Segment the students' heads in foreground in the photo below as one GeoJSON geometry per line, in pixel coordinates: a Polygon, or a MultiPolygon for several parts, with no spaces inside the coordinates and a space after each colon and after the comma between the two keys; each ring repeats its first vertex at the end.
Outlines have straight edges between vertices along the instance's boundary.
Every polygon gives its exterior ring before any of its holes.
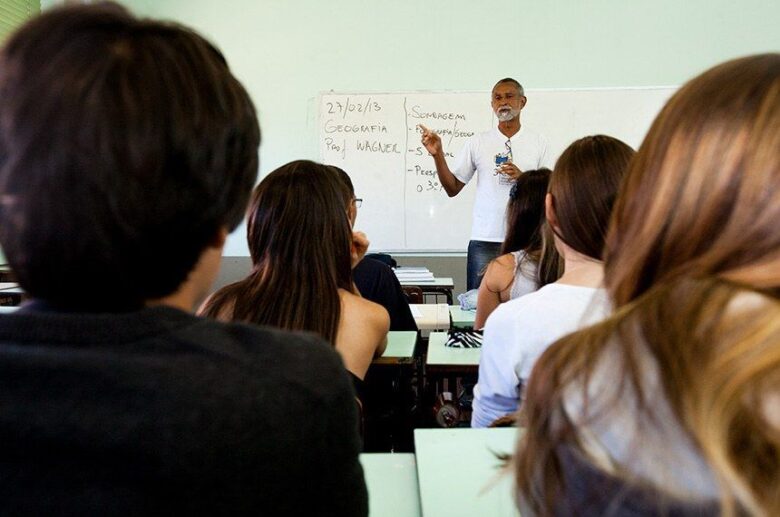
{"type": "Polygon", "coordinates": [[[637,158],[616,208],[615,219],[608,243],[608,286],[617,304],[622,305],[640,296],[652,286],[686,276],[713,276],[776,294],[780,282],[780,148],[780,55],[770,54],[724,63],[691,81],[672,98],[655,121],[637,158]]]}
{"type": "Polygon", "coordinates": [[[557,248],[563,243],[576,253],[601,261],[608,226],[616,195],[634,152],[630,146],[615,138],[603,135],[583,137],[571,144],[558,159],[551,177],[546,202],[546,213],[547,223],[558,242],[557,248]]]}
{"type": "Polygon", "coordinates": [[[617,193],[630,161],[635,152],[631,147],[616,138],[604,135],[595,135],[582,138],[570,144],[557,161],[551,177],[545,202],[545,221],[541,230],[542,240],[538,276],[540,286],[556,281],[564,272],[564,259],[572,259],[575,255],[602,262],[607,229],[617,193]]]}
{"type": "Polygon", "coordinates": [[[351,261],[352,235],[344,201],[351,195],[332,167],[309,161],[301,160],[288,163],[267,175],[254,190],[248,211],[247,238],[253,265],[252,273],[247,279],[222,289],[211,297],[201,311],[206,315],[233,320],[255,322],[292,330],[310,330],[318,333],[334,344],[340,316],[339,288],[352,292],[351,261]]]}
{"type": "MultiPolygon", "coordinates": [[[[611,454],[612,476],[641,489],[654,512],[664,512],[663,504],[715,504],[714,512],[780,515],[780,300],[780,54],[766,54],[726,62],[691,80],[672,97],[654,122],[631,167],[616,204],[606,248],[606,285],[617,311],[610,320],[558,341],[538,362],[527,392],[526,407],[530,429],[518,451],[518,489],[538,511],[550,511],[562,501],[584,501],[589,494],[576,494],[559,451],[572,448],[588,462],[604,468],[592,451],[625,434],[624,458],[611,454]],[[646,423],[642,427],[618,430],[611,440],[593,430],[627,423],[611,408],[632,403],[631,421],[646,423]],[[572,393],[581,393],[588,414],[571,413],[572,393]],[[582,426],[588,427],[589,446],[581,450],[582,426]],[[654,436],[679,436],[652,447],[654,436]],[[608,364],[617,364],[608,379],[599,380],[608,364]],[[655,465],[652,469],[635,468],[643,464],[655,465]],[[613,386],[600,395],[600,386],[613,386]],[[699,455],[700,462],[684,460],[699,455]]],[[[604,504],[621,505],[611,498],[622,491],[615,490],[604,504]]]]}
{"type": "Polygon", "coordinates": [[[240,223],[257,170],[257,151],[260,136],[254,108],[242,85],[233,77],[222,55],[209,43],[186,27],[135,18],[117,4],[57,8],[31,21],[7,41],[0,54],[0,208],[0,242],[21,285],[30,296],[63,307],[87,310],[117,310],[137,308],[147,301],[171,295],[183,284],[208,248],[219,250],[227,232],[240,223]]]}
{"type": "Polygon", "coordinates": [[[344,208],[344,199],[350,195],[332,167],[309,161],[300,160],[286,164],[267,175],[255,189],[251,199],[248,213],[247,234],[251,257],[255,268],[283,261],[289,268],[309,271],[317,266],[308,261],[321,254],[328,255],[317,262],[329,262],[327,270],[342,272],[336,276],[340,288],[348,284],[350,265],[349,251],[351,244],[351,235],[344,208]]]}

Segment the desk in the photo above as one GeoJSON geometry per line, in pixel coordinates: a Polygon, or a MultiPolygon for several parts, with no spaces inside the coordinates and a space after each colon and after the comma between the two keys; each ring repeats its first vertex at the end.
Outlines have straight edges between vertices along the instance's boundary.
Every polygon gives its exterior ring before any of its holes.
{"type": "Polygon", "coordinates": [[[444,346],[448,336],[448,332],[431,332],[429,339],[425,365],[425,376],[426,380],[424,392],[425,407],[430,409],[429,413],[433,414],[433,409],[440,394],[450,392],[454,397],[460,399],[458,404],[462,411],[460,421],[462,426],[470,420],[473,385],[476,384],[481,348],[453,348],[444,346]]]}
{"type": "MultiPolygon", "coordinates": [[[[449,306],[445,304],[410,304],[410,309],[417,325],[419,331],[444,330],[450,329],[450,319],[449,306]]],[[[422,337],[427,337],[427,331],[422,337]]]]}
{"type": "Polygon", "coordinates": [[[511,472],[502,475],[500,468],[501,461],[496,457],[496,453],[510,453],[514,451],[518,430],[514,428],[496,428],[492,429],[416,429],[414,435],[421,505],[424,517],[483,516],[519,516],[513,497],[513,480],[511,472]]]}
{"type": "Polygon", "coordinates": [[[473,329],[476,315],[476,311],[470,310],[465,310],[461,309],[460,305],[449,305],[449,311],[451,316],[453,328],[473,329]]]}
{"type": "Polygon", "coordinates": [[[418,334],[414,331],[390,331],[388,334],[387,346],[382,356],[373,360],[372,365],[391,365],[408,364],[413,363],[418,334]]]}
{"type": "Polygon", "coordinates": [[[386,453],[382,454],[362,453],[360,457],[368,490],[369,502],[369,516],[374,517],[417,517],[421,515],[419,490],[415,458],[413,454],[386,453]]]}
{"type": "Polygon", "coordinates": [[[448,332],[431,332],[429,339],[428,351],[426,359],[426,367],[428,370],[441,371],[455,371],[463,373],[471,373],[476,374],[478,370],[480,356],[481,352],[481,348],[453,348],[444,346],[448,336],[448,332]]]}
{"type": "Polygon", "coordinates": [[[438,301],[438,296],[442,295],[446,297],[446,304],[453,305],[453,294],[454,282],[451,277],[442,277],[440,278],[435,278],[430,281],[418,281],[404,280],[399,282],[403,286],[419,286],[423,292],[424,297],[427,295],[433,296],[438,301]]]}

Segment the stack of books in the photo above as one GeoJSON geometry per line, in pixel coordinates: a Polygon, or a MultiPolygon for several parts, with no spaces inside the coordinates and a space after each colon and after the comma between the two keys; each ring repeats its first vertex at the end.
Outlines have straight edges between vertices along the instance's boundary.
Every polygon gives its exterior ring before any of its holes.
{"type": "Polygon", "coordinates": [[[413,284],[428,283],[432,283],[434,279],[433,273],[429,271],[426,267],[410,267],[406,266],[404,267],[398,267],[394,269],[394,271],[400,283],[413,284]]]}
{"type": "Polygon", "coordinates": [[[7,264],[0,264],[0,283],[15,282],[15,278],[10,268],[7,264]]]}
{"type": "Polygon", "coordinates": [[[17,283],[9,282],[2,282],[0,285],[0,306],[19,306],[23,300],[24,293],[17,283]]]}

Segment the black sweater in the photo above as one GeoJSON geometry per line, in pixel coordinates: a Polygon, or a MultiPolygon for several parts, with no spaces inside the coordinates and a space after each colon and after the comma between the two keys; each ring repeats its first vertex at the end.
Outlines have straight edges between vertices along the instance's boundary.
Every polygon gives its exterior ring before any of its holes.
{"type": "Polygon", "coordinates": [[[418,331],[417,327],[407,300],[400,284],[393,270],[385,264],[377,260],[369,258],[363,258],[353,270],[353,279],[361,295],[365,298],[381,305],[387,310],[390,316],[390,331],[418,331]]]}
{"type": "Polygon", "coordinates": [[[172,308],[158,307],[125,314],[71,314],[23,309],[11,315],[0,315],[0,514],[122,514],[183,513],[281,515],[367,515],[367,495],[360,465],[355,402],[349,380],[337,354],[321,340],[310,335],[285,333],[241,324],[224,324],[195,317],[172,308]]]}

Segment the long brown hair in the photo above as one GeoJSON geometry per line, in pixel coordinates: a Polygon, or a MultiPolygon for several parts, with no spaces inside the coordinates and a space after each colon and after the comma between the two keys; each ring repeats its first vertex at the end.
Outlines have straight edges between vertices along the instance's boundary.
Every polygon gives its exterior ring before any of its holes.
{"type": "Polygon", "coordinates": [[[604,135],[595,135],[582,138],[569,145],[556,162],[549,186],[560,229],[557,234],[559,238],[576,251],[592,258],[602,259],[605,239],[616,196],[621,183],[628,169],[629,163],[635,153],[633,149],[625,143],[615,138],[604,135]]]}
{"type": "Polygon", "coordinates": [[[316,332],[334,345],[341,313],[339,288],[352,291],[351,262],[351,234],[344,203],[346,187],[333,168],[313,162],[301,160],[286,164],[265,177],[253,192],[248,215],[247,237],[253,265],[252,272],[246,279],[222,288],[211,297],[201,311],[203,315],[268,325],[290,330],[306,330],[316,332]]]}
{"type": "Polygon", "coordinates": [[[562,445],[579,449],[577,427],[563,408],[564,392],[580,384],[587,400],[589,378],[606,352],[617,354],[624,367],[609,381],[630,387],[638,402],[636,417],[652,416],[654,403],[643,380],[642,356],[653,359],[661,384],[661,391],[682,429],[688,434],[719,482],[721,511],[728,515],[740,510],[759,515],[780,515],[780,428],[770,423],[767,408],[780,391],[780,152],[780,54],[766,54],[723,63],[690,81],[673,96],[654,122],[631,167],[616,204],[606,244],[605,282],[615,307],[615,314],[604,322],[564,338],[548,350],[537,363],[528,386],[524,406],[529,428],[517,447],[516,466],[518,489],[535,511],[551,515],[567,486],[558,454],[562,445]]]}
{"type": "Polygon", "coordinates": [[[556,235],[573,249],[591,258],[602,260],[606,234],[616,195],[635,151],[625,143],[613,137],[602,135],[594,135],[581,138],[568,146],[557,161],[548,186],[557,217],[559,228],[556,233],[546,220],[540,230],[542,240],[538,272],[538,282],[540,286],[556,281],[564,272],[564,263],[555,246],[554,235],[556,235]]]}

